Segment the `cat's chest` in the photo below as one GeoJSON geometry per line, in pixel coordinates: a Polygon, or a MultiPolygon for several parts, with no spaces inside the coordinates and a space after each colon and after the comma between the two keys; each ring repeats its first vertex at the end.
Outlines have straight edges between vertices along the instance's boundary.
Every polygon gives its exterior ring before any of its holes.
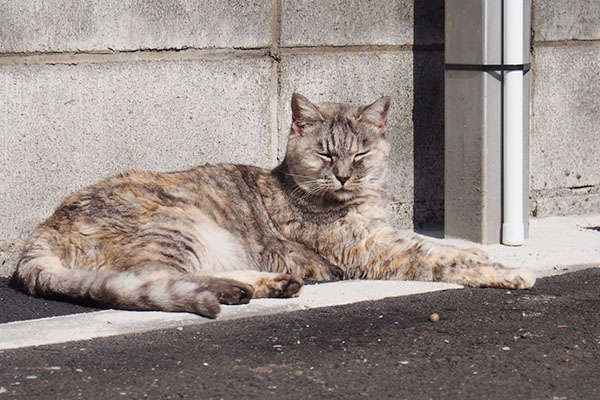
{"type": "Polygon", "coordinates": [[[383,221],[383,213],[378,209],[367,206],[360,206],[356,207],[350,207],[339,210],[331,210],[328,212],[312,213],[306,212],[288,214],[288,218],[284,220],[280,226],[283,234],[291,240],[303,243],[312,247],[319,242],[346,241],[350,238],[355,238],[361,236],[383,221]]]}

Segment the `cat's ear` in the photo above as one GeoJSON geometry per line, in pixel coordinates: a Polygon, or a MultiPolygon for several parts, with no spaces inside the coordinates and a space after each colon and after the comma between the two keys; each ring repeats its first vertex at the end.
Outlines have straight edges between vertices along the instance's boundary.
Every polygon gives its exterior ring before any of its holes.
{"type": "Polygon", "coordinates": [[[390,105],[390,97],[386,96],[377,100],[373,103],[365,107],[361,110],[357,120],[370,123],[376,125],[379,131],[382,135],[385,131],[387,120],[388,113],[390,105]]]}
{"type": "Polygon", "coordinates": [[[323,116],[315,105],[310,102],[307,98],[298,93],[293,93],[291,102],[293,125],[292,123],[292,128],[295,133],[300,134],[302,133],[302,128],[308,124],[324,120],[323,116]]]}

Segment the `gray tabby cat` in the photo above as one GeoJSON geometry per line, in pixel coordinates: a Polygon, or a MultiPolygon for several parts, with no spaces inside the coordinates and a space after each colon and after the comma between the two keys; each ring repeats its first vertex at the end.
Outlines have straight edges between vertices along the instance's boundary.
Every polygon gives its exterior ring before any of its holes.
{"type": "Polygon", "coordinates": [[[219,303],[232,304],[246,303],[252,298],[298,296],[304,280],[375,279],[441,281],[473,286],[528,288],[534,284],[535,277],[527,271],[506,268],[490,260],[481,252],[438,246],[414,234],[401,235],[388,222],[386,188],[387,164],[390,147],[384,133],[391,99],[384,97],[367,106],[359,107],[335,103],[313,104],[298,93],[292,99],[293,122],[284,161],[272,171],[245,165],[207,165],[180,172],[160,173],[132,171],[103,181],[71,194],[49,218],[35,229],[29,238],[13,278],[14,283],[31,295],[88,302],[112,308],[192,312],[213,318],[220,311],[219,303]]]}

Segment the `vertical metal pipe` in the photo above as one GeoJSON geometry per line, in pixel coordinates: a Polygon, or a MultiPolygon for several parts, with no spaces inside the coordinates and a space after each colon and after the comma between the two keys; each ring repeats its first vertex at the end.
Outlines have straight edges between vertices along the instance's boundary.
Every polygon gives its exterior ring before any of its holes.
{"type": "MultiPolygon", "coordinates": [[[[522,245],[524,240],[523,195],[523,142],[523,117],[523,73],[522,69],[510,70],[504,70],[504,100],[503,167],[503,211],[502,240],[503,244],[515,246],[522,245]]],[[[523,46],[524,12],[522,0],[504,0],[503,21],[503,37],[504,57],[503,64],[508,67],[524,64],[523,55],[524,51],[523,46]]]]}

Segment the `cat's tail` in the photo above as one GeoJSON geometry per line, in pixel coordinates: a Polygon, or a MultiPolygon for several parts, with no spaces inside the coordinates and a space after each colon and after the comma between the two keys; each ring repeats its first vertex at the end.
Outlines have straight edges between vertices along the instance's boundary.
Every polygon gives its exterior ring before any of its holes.
{"type": "Polygon", "coordinates": [[[101,270],[68,269],[63,266],[60,258],[52,254],[49,249],[28,250],[24,253],[19,262],[11,283],[30,295],[89,304],[112,308],[132,310],[153,310],[196,313],[214,319],[220,310],[220,303],[231,304],[247,303],[253,297],[253,290],[251,286],[229,279],[213,277],[199,277],[189,274],[174,274],[170,271],[156,271],[144,273],[101,270]]]}

